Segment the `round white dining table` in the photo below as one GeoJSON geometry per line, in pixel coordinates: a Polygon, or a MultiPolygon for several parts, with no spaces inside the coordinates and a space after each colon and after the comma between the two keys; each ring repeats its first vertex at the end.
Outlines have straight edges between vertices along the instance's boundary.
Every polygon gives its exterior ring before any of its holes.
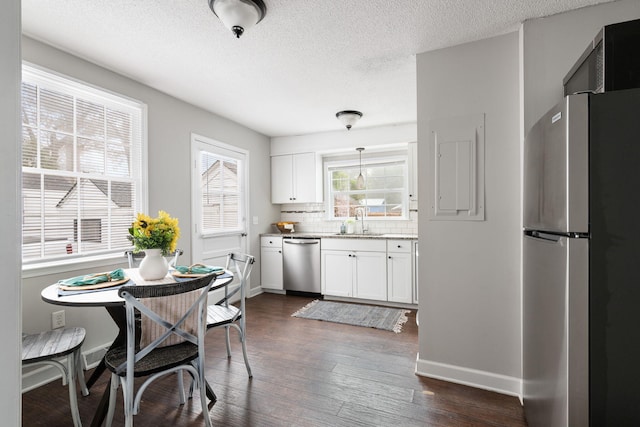
{"type": "MultiPolygon", "coordinates": [[[[173,283],[187,279],[176,279],[170,273],[163,279],[156,281],[144,281],[138,274],[138,268],[131,269],[124,269],[124,273],[130,280],[121,286],[94,291],[85,291],[69,294],[60,294],[58,283],[47,286],[41,292],[41,297],[45,302],[56,305],[75,307],[104,307],[117,325],[119,329],[118,335],[110,346],[116,346],[124,342],[126,335],[125,300],[119,296],[119,288],[123,286],[152,284],[173,283]]],[[[91,426],[101,426],[105,417],[108,406],[110,387],[107,386],[92,421],[91,426]]],[[[226,286],[233,281],[233,274],[229,271],[225,271],[225,273],[216,278],[210,291],[226,286]]],[[[102,360],[86,383],[89,388],[95,383],[105,370],[104,360],[102,360]]],[[[215,394],[207,383],[207,395],[214,403],[216,399],[215,394]]]]}

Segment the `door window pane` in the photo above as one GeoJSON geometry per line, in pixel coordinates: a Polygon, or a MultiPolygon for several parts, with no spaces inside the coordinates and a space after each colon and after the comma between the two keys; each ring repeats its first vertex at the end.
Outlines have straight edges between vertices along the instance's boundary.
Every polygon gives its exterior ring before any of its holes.
{"type": "Polygon", "coordinates": [[[205,151],[200,151],[200,168],[202,203],[202,215],[201,222],[204,233],[231,231],[238,231],[241,227],[241,204],[242,196],[239,178],[239,160],[227,158],[205,151]]]}

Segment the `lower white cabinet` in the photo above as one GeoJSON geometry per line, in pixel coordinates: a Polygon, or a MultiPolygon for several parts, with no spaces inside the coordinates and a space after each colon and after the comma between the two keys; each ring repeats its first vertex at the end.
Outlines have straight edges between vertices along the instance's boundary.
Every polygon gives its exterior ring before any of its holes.
{"type": "Polygon", "coordinates": [[[387,293],[388,301],[404,303],[413,303],[413,285],[412,241],[408,240],[387,240],[387,293]]]}
{"type": "Polygon", "coordinates": [[[321,255],[322,283],[322,291],[325,295],[387,301],[386,271],[386,249],[384,240],[356,239],[323,239],[321,255]]]}
{"type": "Polygon", "coordinates": [[[354,297],[359,298],[375,300],[387,300],[386,272],[385,256],[385,252],[362,252],[356,252],[354,256],[356,268],[355,286],[354,297]]]}
{"type": "Polygon", "coordinates": [[[283,290],[283,269],[282,246],[282,237],[273,237],[265,236],[261,238],[261,288],[266,289],[283,290]]]}
{"type": "Polygon", "coordinates": [[[353,279],[355,266],[351,257],[351,252],[339,250],[321,250],[321,272],[322,294],[327,295],[345,297],[353,297],[353,279]]]}

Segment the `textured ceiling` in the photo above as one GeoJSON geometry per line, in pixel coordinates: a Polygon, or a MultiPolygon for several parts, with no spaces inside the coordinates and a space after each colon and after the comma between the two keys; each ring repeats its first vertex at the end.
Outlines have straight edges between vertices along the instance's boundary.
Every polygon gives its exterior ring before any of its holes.
{"type": "Polygon", "coordinates": [[[206,0],[22,0],[23,33],[134,79],[173,96],[235,121],[268,136],[294,135],[341,129],[334,113],[344,109],[359,109],[365,115],[355,127],[367,127],[416,121],[416,87],[415,54],[518,30],[519,22],[611,0],[265,0],[267,11],[265,19],[237,40],[210,11],[206,0]]]}

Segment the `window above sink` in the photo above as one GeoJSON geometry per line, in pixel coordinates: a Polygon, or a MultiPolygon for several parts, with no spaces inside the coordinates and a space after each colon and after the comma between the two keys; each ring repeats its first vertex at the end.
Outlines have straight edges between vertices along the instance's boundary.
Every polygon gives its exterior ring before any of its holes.
{"type": "Polygon", "coordinates": [[[325,159],[326,199],[328,220],[343,220],[357,216],[355,211],[364,208],[367,221],[376,220],[406,220],[409,215],[408,176],[408,162],[407,155],[399,155],[396,150],[393,154],[378,152],[363,158],[361,167],[357,156],[352,159],[333,160],[329,158],[325,159]],[[357,188],[357,178],[361,172],[364,177],[364,188],[357,188]]]}

